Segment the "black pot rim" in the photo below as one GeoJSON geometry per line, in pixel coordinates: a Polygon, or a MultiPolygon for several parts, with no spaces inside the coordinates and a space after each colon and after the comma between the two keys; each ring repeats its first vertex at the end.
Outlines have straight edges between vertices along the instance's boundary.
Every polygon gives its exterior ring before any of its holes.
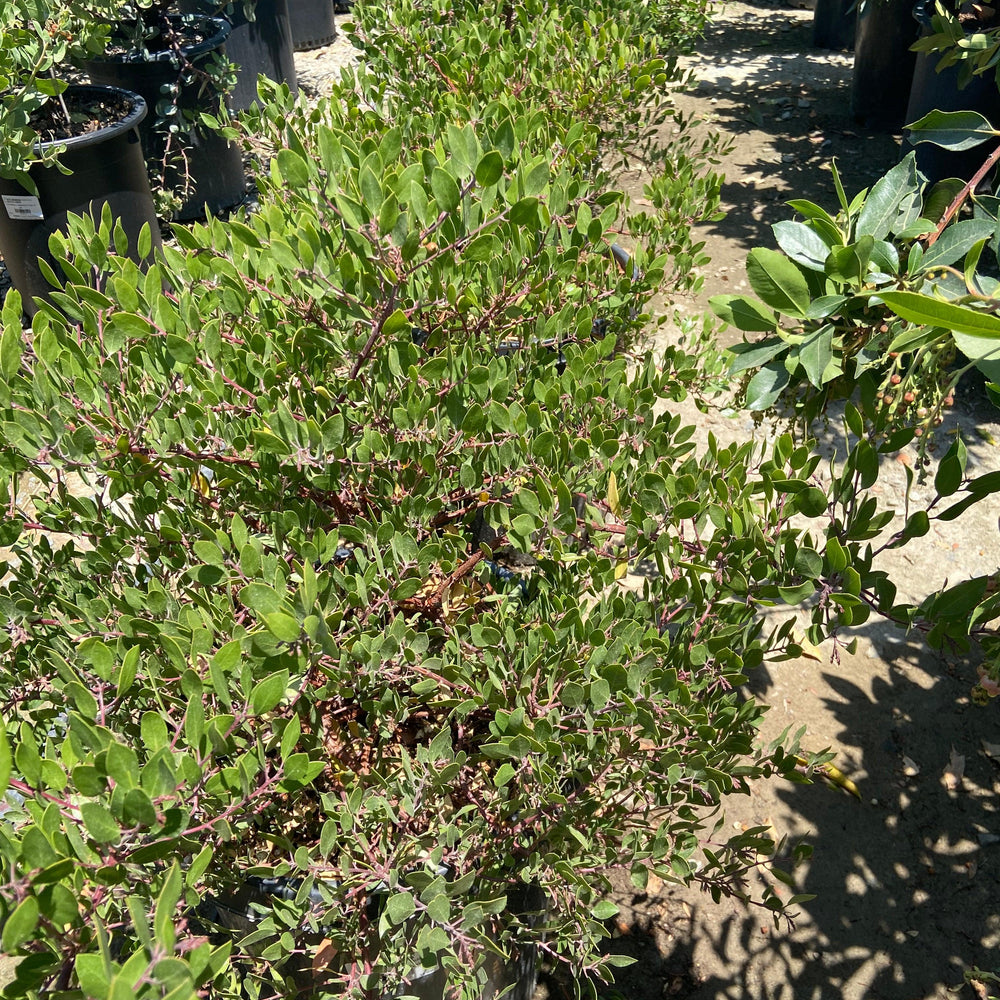
{"type": "Polygon", "coordinates": [[[145,118],[148,108],[145,99],[137,93],[115,86],[92,84],[71,84],[64,93],[90,95],[97,97],[103,96],[109,98],[114,97],[128,101],[130,105],[130,109],[124,118],[100,127],[96,131],[63,139],[50,140],[36,143],[35,150],[42,151],[58,147],[67,151],[82,149],[114,138],[135,128],[145,118]]]}
{"type": "MultiPolygon", "coordinates": [[[[231,32],[232,26],[226,18],[195,14],[167,14],[167,20],[174,24],[202,25],[214,34],[198,43],[181,46],[181,51],[186,58],[191,60],[216,50],[224,44],[231,32]]],[[[103,54],[94,58],[92,62],[129,63],[169,63],[175,58],[174,52],[169,50],[152,53],[136,50],[117,54],[103,54]]]]}

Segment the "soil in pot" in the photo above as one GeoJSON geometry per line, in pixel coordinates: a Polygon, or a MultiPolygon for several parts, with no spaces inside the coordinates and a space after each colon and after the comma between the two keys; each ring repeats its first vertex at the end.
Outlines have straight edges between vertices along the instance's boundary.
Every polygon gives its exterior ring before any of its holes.
{"type": "Polygon", "coordinates": [[[245,176],[239,147],[199,121],[200,114],[219,114],[222,100],[209,71],[216,53],[223,54],[230,27],[225,20],[178,14],[167,19],[168,25],[157,45],[150,44],[148,51],[110,49],[104,58],[88,62],[86,67],[93,81],[127,87],[144,96],[151,109],[140,131],[150,177],[169,197],[172,218],[186,220],[229,209],[240,202],[245,195],[245,176]]]}
{"type": "Polygon", "coordinates": [[[0,252],[15,287],[20,291],[28,314],[37,311],[32,296],[46,297],[52,289],[38,263],[42,258],[60,275],[59,267],[47,248],[50,235],[66,228],[68,214],[89,215],[98,221],[106,204],[128,236],[128,255],[139,263],[148,262],[154,249],[160,245],[160,234],[137,130],[148,110],[142,96],[110,87],[72,86],[62,96],[70,117],[66,122],[59,102],[49,102],[32,124],[42,138],[41,146],[65,145],[59,162],[72,172],[67,175],[55,167],[32,167],[29,173],[38,190],[32,194],[14,180],[0,179],[0,252]],[[139,236],[144,224],[150,229],[150,251],[144,259],[139,253],[139,236]]]}

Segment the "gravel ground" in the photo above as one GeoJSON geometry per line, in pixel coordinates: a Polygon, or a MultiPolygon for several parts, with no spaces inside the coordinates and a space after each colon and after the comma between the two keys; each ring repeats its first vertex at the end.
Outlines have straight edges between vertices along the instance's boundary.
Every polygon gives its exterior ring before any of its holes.
{"type": "Polygon", "coordinates": [[[342,25],[350,20],[351,14],[341,14],[336,17],[338,25],[338,35],[332,44],[309,51],[296,53],[295,64],[300,87],[311,97],[322,94],[333,80],[339,77],[343,68],[357,62],[357,51],[350,44],[342,29],[342,25]]]}

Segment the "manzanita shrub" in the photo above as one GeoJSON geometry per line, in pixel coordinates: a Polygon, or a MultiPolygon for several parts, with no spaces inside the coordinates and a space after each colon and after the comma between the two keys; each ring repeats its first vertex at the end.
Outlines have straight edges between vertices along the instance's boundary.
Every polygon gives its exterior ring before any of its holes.
{"type": "MultiPolygon", "coordinates": [[[[600,957],[608,867],[627,867],[638,886],[653,872],[748,898],[739,877],[772,846],[761,829],[730,838],[712,812],[753,777],[822,763],[794,745],[755,746],[761,706],[737,693],[748,667],[801,650],[792,620],[765,630],[761,607],[813,597],[838,624],[863,620],[860,566],[881,514],[854,499],[863,458],[832,496],[815,482],[816,456],[784,435],[769,452],[711,441],[699,457],[671,404],[700,383],[699,359],[679,347],[637,358],[625,350],[669,268],[670,216],[625,223],[622,199],[578,167],[594,144],[593,130],[492,111],[429,134],[346,97],[296,108],[274,93],[280,106],[261,117],[260,149],[274,150],[257,213],[183,229],[146,274],[121,254],[119,228],[83,220],[54,241],[68,280],[22,334],[19,298],[7,297],[0,340],[4,565],[0,753],[3,952],[22,959],[6,995],[63,998],[395,995],[432,967],[462,996],[479,996],[488,966],[530,945],[581,973],[609,974],[615,960],[600,957]],[[624,268],[617,240],[642,235],[624,268]]],[[[776,914],[802,900],[767,891],[757,902],[776,914]]]]}
{"type": "Polygon", "coordinates": [[[350,36],[360,53],[357,69],[348,69],[333,98],[350,102],[354,93],[409,132],[436,135],[455,125],[507,117],[517,124],[519,141],[531,141],[538,150],[559,150],[563,135],[571,138],[575,171],[603,188],[621,168],[644,164],[652,177],[645,192],[659,219],[641,235],[669,241],[670,267],[675,285],[696,289],[701,283],[697,268],[706,262],[702,244],[692,237],[692,224],[717,215],[721,177],[710,168],[726,144],[718,134],[699,134],[672,101],[685,76],[677,67],[677,38],[664,36],[647,4],[526,1],[487,7],[469,0],[408,0],[395,4],[357,4],[350,36]],[[656,141],[669,124],[670,142],[656,141]]]}

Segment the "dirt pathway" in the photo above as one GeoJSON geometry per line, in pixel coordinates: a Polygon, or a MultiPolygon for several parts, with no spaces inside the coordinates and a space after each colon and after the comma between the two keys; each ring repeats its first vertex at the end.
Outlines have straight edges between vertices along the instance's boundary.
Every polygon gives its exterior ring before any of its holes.
{"type": "MultiPolygon", "coordinates": [[[[801,908],[794,927],[776,929],[766,912],[660,883],[638,896],[623,878],[615,897],[622,909],[612,948],[640,959],[606,995],[641,1000],[673,996],[702,1000],[942,1000],[956,994],[973,998],[972,987],[961,987],[965,968],[1000,966],[1000,704],[976,709],[968,695],[975,680],[974,659],[939,656],[893,627],[874,622],[860,629],[858,653],[833,664],[826,656],[762,668],[751,678],[750,691],[771,706],[762,734],[766,740],[805,723],[809,749],[833,748],[839,765],[861,788],[861,802],[831,788],[762,782],[726,803],[726,831],[768,826],[776,840],[785,837],[784,856],[803,838],[815,847],[814,859],[797,870],[795,892],[818,894],[801,908]]],[[[811,11],[729,2],[717,18],[699,54],[689,61],[697,83],[678,103],[684,112],[712,116],[734,143],[723,163],[726,218],[701,230],[713,263],[704,269],[705,287],[697,298],[680,304],[683,311],[700,312],[709,295],[745,289],[744,261],[750,247],[774,245],[770,225],[792,215],[784,201],[803,196],[834,210],[836,202],[829,162],[835,156],[848,194],[868,185],[899,159],[898,137],[864,130],[849,118],[850,55],[811,49],[811,11]]],[[[891,569],[909,597],[919,599],[949,582],[995,570],[1000,563],[999,502],[956,524],[938,526],[918,545],[897,554],[891,569]]],[[[980,472],[1000,467],[998,415],[975,386],[962,388],[944,433],[961,430],[980,472]]],[[[751,422],[691,412],[703,436],[709,428],[724,438],[743,439],[755,432],[751,422]]],[[[905,455],[887,459],[877,489],[890,507],[902,500],[905,455]]],[[[640,195],[642,176],[636,173],[624,185],[640,195]]],[[[823,445],[833,452],[839,443],[835,431],[823,445]]],[[[722,342],[740,339],[727,330],[722,342]]]]}

